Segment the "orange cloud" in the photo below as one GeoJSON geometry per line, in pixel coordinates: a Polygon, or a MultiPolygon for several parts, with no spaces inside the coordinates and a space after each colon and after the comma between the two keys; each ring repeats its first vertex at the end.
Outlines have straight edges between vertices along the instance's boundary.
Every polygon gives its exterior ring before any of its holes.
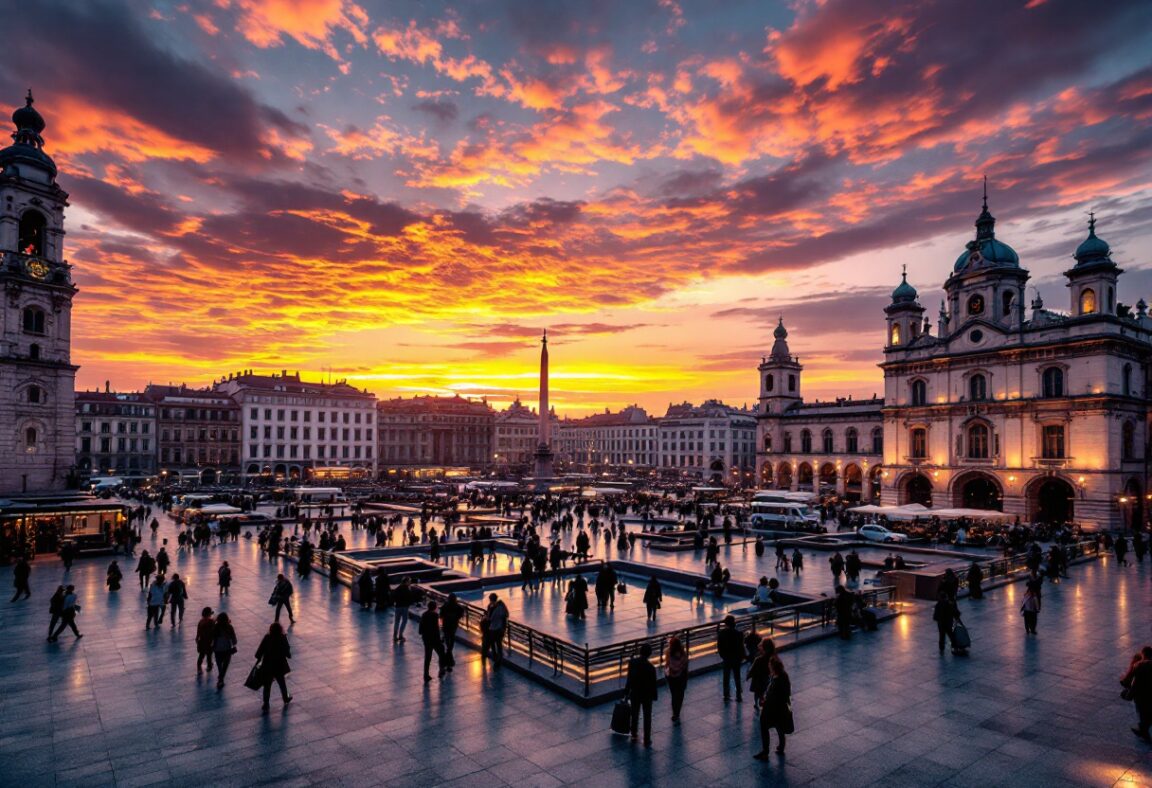
{"type": "MultiPolygon", "coordinates": [[[[367,42],[366,28],[369,22],[367,12],[350,0],[231,0],[239,12],[238,29],[249,42],[261,48],[280,46],[288,38],[307,48],[322,51],[334,60],[341,60],[340,54],[330,38],[335,30],[345,30],[359,45],[367,42]]],[[[224,0],[224,6],[228,5],[229,0],[224,0]]]]}
{"type": "Polygon", "coordinates": [[[78,96],[62,95],[53,99],[53,117],[55,121],[51,131],[51,150],[63,163],[83,154],[110,153],[127,162],[143,162],[151,160],[175,160],[205,163],[216,157],[216,152],[174,136],[114,109],[97,106],[78,96]]]}

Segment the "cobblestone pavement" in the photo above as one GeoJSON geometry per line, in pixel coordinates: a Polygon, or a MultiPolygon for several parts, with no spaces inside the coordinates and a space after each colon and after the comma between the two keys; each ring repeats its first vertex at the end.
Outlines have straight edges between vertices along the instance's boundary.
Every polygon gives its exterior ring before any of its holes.
{"type": "MultiPolygon", "coordinates": [[[[752,703],[723,703],[718,673],[691,680],[682,725],[672,726],[666,691],[655,706],[654,746],[648,750],[608,732],[611,705],[584,710],[513,672],[487,669],[474,653],[463,649],[454,675],[426,686],[421,681],[423,652],[412,625],[405,645],[391,644],[392,614],[363,613],[349,604],[347,588],[333,593],[322,575],[296,581],[297,624],[289,631],[294,657],[288,683],[296,701],[262,716],[259,696],[241,686],[257,645],[272,616],[267,601],[279,565],[260,560],[254,541],[242,541],[189,554],[170,550],[191,594],[184,624],[146,632],[144,601],[132,574],[134,559],[121,559],[127,583],[114,595],[102,585],[109,558],[79,559],[69,574],[51,556],[34,561],[31,601],[0,601],[0,785],[13,786],[68,785],[392,785],[753,785],[1085,785],[1152,784],[1152,750],[1127,731],[1136,719],[1132,705],[1119,700],[1117,680],[1133,651],[1151,642],[1152,566],[1117,567],[1111,559],[1073,567],[1070,581],[1046,587],[1038,637],[1025,637],[1019,609],[1021,586],[1009,586],[960,605],[974,640],[971,657],[940,656],[929,609],[920,609],[871,634],[827,640],[787,652],[797,727],[785,758],[762,763],[750,758],[759,749],[752,703]],[[204,605],[230,613],[241,641],[224,691],[216,691],[214,674],[196,675],[194,630],[204,605]],[[48,599],[57,582],[75,583],[84,608],[78,620],[82,641],[65,632],[56,644],[45,643],[48,599]],[[232,593],[220,599],[214,572],[223,559],[235,569],[232,593]]],[[[13,570],[0,567],[0,585],[10,590],[13,570]]],[[[175,545],[174,528],[166,521],[159,534],[175,545]]],[[[147,535],[141,547],[156,550],[147,535]]]]}

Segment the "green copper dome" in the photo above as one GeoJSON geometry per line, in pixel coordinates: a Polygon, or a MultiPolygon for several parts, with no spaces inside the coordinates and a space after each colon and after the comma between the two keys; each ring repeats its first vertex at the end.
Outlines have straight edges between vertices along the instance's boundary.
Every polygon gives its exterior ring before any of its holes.
{"type": "Polygon", "coordinates": [[[906,271],[902,275],[902,282],[892,291],[892,299],[893,303],[907,303],[914,302],[917,298],[918,294],[916,289],[907,282],[906,271]]]}
{"type": "Polygon", "coordinates": [[[1019,268],[1019,256],[1009,245],[996,239],[994,235],[995,218],[989,212],[986,191],[982,211],[975,223],[977,230],[976,239],[968,243],[964,252],[960,254],[954,265],[954,274],[968,269],[1006,267],[1019,268]]]}
{"type": "Polygon", "coordinates": [[[1077,267],[1085,267],[1102,263],[1111,264],[1110,255],[1110,247],[1108,243],[1095,235],[1095,219],[1092,215],[1089,224],[1089,235],[1077,248],[1074,256],[1077,261],[1077,267]]]}

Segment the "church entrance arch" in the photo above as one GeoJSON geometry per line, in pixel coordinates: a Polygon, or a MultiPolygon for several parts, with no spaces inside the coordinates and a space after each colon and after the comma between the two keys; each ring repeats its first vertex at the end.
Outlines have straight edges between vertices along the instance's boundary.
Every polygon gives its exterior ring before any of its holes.
{"type": "Polygon", "coordinates": [[[771,463],[765,462],[761,468],[760,485],[765,488],[770,487],[773,481],[773,469],[771,463]]]}
{"type": "Polygon", "coordinates": [[[849,464],[844,469],[845,491],[845,497],[850,501],[857,502],[861,500],[863,493],[863,475],[860,466],[853,464],[849,464]]]}
{"type": "Polygon", "coordinates": [[[1072,485],[1061,477],[1051,476],[1038,479],[1031,483],[1027,489],[1028,515],[1032,522],[1055,524],[1069,522],[1074,519],[1075,492],[1072,485]]]}
{"type": "Polygon", "coordinates": [[[953,485],[953,505],[962,508],[1002,511],[1003,504],[1001,487],[995,478],[982,472],[973,472],[959,476],[953,485]]]}
{"type": "Polygon", "coordinates": [[[912,473],[904,479],[900,489],[899,505],[904,505],[916,503],[930,508],[932,504],[932,497],[933,489],[931,481],[924,475],[919,473],[912,473]]]}
{"type": "Polygon", "coordinates": [[[838,476],[837,470],[834,464],[830,463],[825,463],[820,467],[819,474],[819,484],[821,493],[835,493],[837,484],[838,476]]]}
{"type": "Polygon", "coordinates": [[[776,477],[778,489],[787,490],[791,489],[792,479],[792,469],[790,464],[786,462],[781,462],[777,469],[776,477]]]}

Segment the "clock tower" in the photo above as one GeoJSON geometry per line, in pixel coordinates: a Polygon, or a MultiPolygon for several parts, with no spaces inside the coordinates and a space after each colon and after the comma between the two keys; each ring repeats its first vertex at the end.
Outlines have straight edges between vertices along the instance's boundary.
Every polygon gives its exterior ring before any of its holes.
{"type": "Polygon", "coordinates": [[[0,151],[0,343],[0,494],[42,492],[65,489],[72,473],[76,449],[76,422],[74,400],[75,367],[70,361],[70,312],[75,292],[63,254],[63,219],[68,196],[56,182],[57,167],[43,150],[45,121],[34,108],[30,90],[25,105],[13,112],[13,144],[0,151]]]}

